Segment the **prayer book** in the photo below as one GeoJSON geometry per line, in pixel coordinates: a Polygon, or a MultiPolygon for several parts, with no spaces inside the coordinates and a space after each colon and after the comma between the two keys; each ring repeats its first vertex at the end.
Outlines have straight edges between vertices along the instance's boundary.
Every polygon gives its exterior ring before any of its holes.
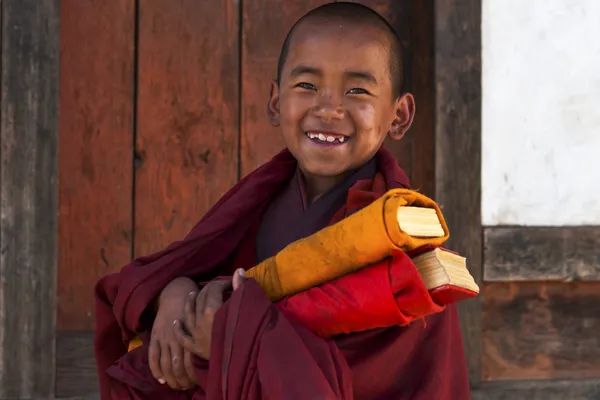
{"type": "Polygon", "coordinates": [[[466,262],[465,258],[455,253],[443,248],[437,248],[418,255],[411,259],[419,272],[424,283],[434,301],[438,304],[448,304],[463,300],[477,296],[479,292],[479,288],[467,268],[466,262]]]}
{"type": "Polygon", "coordinates": [[[444,237],[445,233],[436,211],[434,208],[430,208],[410,206],[400,206],[397,211],[397,218],[400,229],[412,237],[430,238],[439,237],[444,237]]]}

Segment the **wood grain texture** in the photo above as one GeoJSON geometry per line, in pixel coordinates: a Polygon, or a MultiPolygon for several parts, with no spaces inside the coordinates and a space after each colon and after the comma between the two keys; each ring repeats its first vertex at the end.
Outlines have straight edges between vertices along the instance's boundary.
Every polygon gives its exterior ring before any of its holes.
{"type": "Polygon", "coordinates": [[[59,52],[59,0],[3,0],[2,5],[2,51],[0,165],[0,398],[50,398],[54,392],[55,316],[57,245],[57,179],[59,52]]]}
{"type": "Polygon", "coordinates": [[[489,227],[484,229],[484,251],[485,255],[484,274],[485,281],[505,281],[548,280],[568,281],[577,280],[600,281],[600,227],[489,227]]]}
{"type": "Polygon", "coordinates": [[[59,202],[59,255],[57,329],[62,330],[93,330],[93,289],[97,280],[105,274],[118,271],[131,258],[132,218],[133,153],[134,50],[135,0],[106,1],[102,0],[61,0],[60,117],[59,202]]]}
{"type": "Polygon", "coordinates": [[[483,336],[483,375],[485,380],[530,379],[556,378],[565,379],[600,378],[600,315],[599,311],[600,297],[600,282],[572,283],[492,283],[484,285],[483,336]]]}
{"type": "Polygon", "coordinates": [[[183,0],[172,1],[156,0],[140,1],[139,30],[139,66],[136,150],[139,157],[135,178],[135,255],[142,255],[157,251],[172,242],[181,239],[202,216],[238,179],[238,151],[239,55],[238,36],[239,2],[183,0]]]}
{"type": "MultiPolygon", "coordinates": [[[[378,1],[381,5],[374,8],[382,14],[396,30],[404,49],[404,90],[413,94],[416,104],[416,113],[412,127],[401,141],[386,140],[386,148],[392,152],[409,177],[413,188],[430,197],[435,197],[435,142],[434,138],[435,104],[434,64],[433,50],[434,46],[433,35],[434,25],[433,0],[405,0],[403,1],[378,1]],[[387,11],[383,8],[387,3],[387,11]]],[[[369,5],[374,2],[365,2],[369,5]]]]}
{"type": "Polygon", "coordinates": [[[600,380],[561,380],[551,381],[538,380],[534,381],[485,382],[480,389],[472,392],[472,400],[595,400],[600,398],[600,380]]]}
{"type": "MultiPolygon", "coordinates": [[[[435,2],[435,44],[436,120],[435,124],[436,156],[436,199],[443,211],[451,233],[448,246],[467,258],[469,270],[479,284],[482,279],[482,232],[480,206],[481,202],[481,12],[481,0],[449,0],[435,2]]],[[[481,299],[477,298],[459,303],[460,318],[471,386],[477,388],[481,378],[481,299]]]]}
{"type": "Polygon", "coordinates": [[[65,332],[57,334],[56,355],[56,398],[88,397],[99,392],[93,342],[93,333],[83,332],[65,332]]]}

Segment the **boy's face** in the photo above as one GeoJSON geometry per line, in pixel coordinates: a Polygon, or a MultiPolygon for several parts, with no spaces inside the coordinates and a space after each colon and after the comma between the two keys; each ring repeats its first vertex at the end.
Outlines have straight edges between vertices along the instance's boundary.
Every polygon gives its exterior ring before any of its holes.
{"type": "Polygon", "coordinates": [[[414,115],[414,101],[409,94],[394,100],[389,69],[389,45],[383,33],[372,27],[355,27],[338,23],[319,24],[315,21],[298,26],[294,34],[280,79],[280,85],[273,84],[269,107],[269,116],[273,125],[280,126],[287,147],[295,157],[303,173],[318,177],[334,177],[361,166],[377,153],[387,135],[394,139],[401,139],[410,126],[414,115]]]}

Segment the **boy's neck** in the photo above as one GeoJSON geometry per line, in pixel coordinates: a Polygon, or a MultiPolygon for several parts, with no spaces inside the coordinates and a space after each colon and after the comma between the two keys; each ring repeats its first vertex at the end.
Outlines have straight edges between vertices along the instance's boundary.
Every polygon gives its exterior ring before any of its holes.
{"type": "Polygon", "coordinates": [[[307,204],[309,205],[316,201],[319,198],[330,190],[340,182],[347,176],[348,171],[341,175],[330,177],[315,176],[306,173],[302,171],[303,176],[305,185],[306,195],[307,204]]]}

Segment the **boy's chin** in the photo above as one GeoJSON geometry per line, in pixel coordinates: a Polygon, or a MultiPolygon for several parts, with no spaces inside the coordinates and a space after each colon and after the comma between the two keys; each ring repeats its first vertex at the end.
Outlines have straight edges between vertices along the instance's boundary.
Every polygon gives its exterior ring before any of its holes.
{"type": "Polygon", "coordinates": [[[338,177],[341,175],[343,175],[351,169],[349,163],[342,163],[320,162],[309,162],[299,166],[305,175],[306,174],[316,177],[325,178],[331,178],[338,177]]]}

